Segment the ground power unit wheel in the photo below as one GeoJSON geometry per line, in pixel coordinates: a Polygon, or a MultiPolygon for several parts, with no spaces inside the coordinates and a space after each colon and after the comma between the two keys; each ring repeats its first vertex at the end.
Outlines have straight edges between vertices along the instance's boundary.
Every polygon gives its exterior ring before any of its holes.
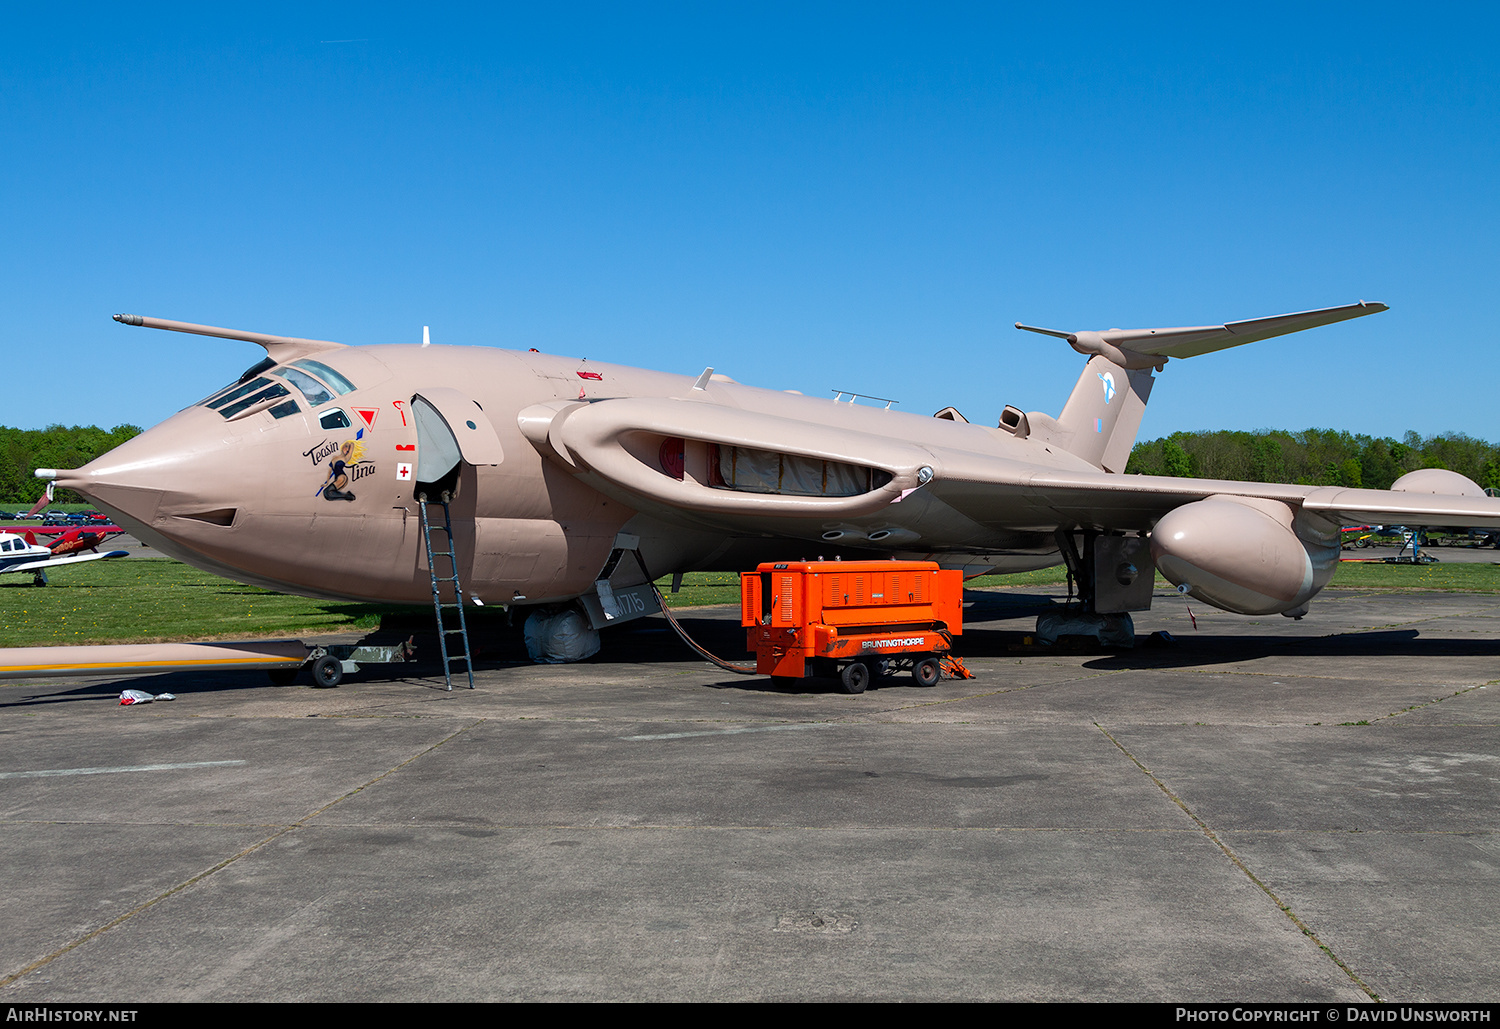
{"type": "Polygon", "coordinates": [[[865,691],[872,677],[870,666],[861,661],[854,661],[844,666],[839,677],[844,691],[849,694],[859,694],[865,691]]]}
{"type": "Polygon", "coordinates": [[[918,686],[928,687],[935,685],[941,677],[941,669],[939,660],[934,657],[928,657],[917,662],[912,669],[912,675],[918,686]]]}

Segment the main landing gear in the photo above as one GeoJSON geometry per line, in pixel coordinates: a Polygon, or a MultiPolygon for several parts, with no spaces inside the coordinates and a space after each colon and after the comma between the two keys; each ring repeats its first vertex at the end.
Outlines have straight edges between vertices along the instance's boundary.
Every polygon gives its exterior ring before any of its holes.
{"type": "Polygon", "coordinates": [[[1134,643],[1133,620],[1128,612],[1149,609],[1155,576],[1154,564],[1146,537],[1103,534],[1093,530],[1076,531],[1060,529],[1054,534],[1069,574],[1069,599],[1062,611],[1048,611],[1037,618],[1036,634],[1041,643],[1052,644],[1065,635],[1092,638],[1104,647],[1132,647],[1134,643]]]}

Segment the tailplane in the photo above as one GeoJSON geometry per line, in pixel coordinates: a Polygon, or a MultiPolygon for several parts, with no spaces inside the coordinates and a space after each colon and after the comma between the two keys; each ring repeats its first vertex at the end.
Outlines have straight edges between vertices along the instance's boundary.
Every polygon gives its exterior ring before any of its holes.
{"type": "Polygon", "coordinates": [[[1362,302],[1355,304],[1210,326],[1124,330],[1065,332],[1015,323],[1017,328],[1066,339],[1075,350],[1091,357],[1058,419],[1034,411],[1023,416],[1009,408],[1002,418],[1002,427],[1024,424],[1029,435],[1044,438],[1107,472],[1122,473],[1134,444],[1154,380],[1153,369],[1159,372],[1170,358],[1192,357],[1301,330],[1388,310],[1386,304],[1362,302]]]}

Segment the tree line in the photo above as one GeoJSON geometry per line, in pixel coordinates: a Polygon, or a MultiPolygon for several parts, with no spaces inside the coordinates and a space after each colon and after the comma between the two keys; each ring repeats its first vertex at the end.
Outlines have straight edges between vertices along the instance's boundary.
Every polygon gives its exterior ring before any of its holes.
{"type": "Polygon", "coordinates": [[[1211,431],[1183,432],[1136,444],[1127,465],[1126,473],[1385,489],[1404,473],[1423,468],[1442,468],[1456,471],[1484,487],[1500,489],[1500,446],[1455,432],[1425,438],[1408,431],[1402,439],[1357,435],[1330,429],[1309,429],[1298,432],[1267,430],[1259,432],[1211,431]]]}
{"type": "MultiPolygon", "coordinates": [[[[1406,472],[1421,468],[1447,468],[1465,475],[1483,487],[1500,489],[1500,446],[1456,432],[1424,438],[1410,431],[1400,440],[1323,429],[1295,431],[1269,430],[1260,432],[1214,431],[1181,432],[1136,444],[1127,465],[1126,473],[1384,489],[1406,472]]],[[[0,427],[0,503],[31,505],[41,496],[46,484],[32,475],[35,467],[77,468],[143,431],[135,425],[121,425],[108,430],[93,426],[50,426],[39,431],[0,427]]],[[[85,499],[63,489],[54,497],[58,503],[82,503],[85,499]]]]}
{"type": "MultiPolygon", "coordinates": [[[[53,425],[39,431],[0,427],[0,503],[29,506],[39,499],[46,487],[46,482],[35,478],[33,473],[36,468],[78,468],[143,431],[135,425],[121,425],[108,430],[93,426],[71,426],[53,425]]],[[[58,503],[85,503],[86,499],[68,490],[56,490],[53,500],[58,503]]]]}

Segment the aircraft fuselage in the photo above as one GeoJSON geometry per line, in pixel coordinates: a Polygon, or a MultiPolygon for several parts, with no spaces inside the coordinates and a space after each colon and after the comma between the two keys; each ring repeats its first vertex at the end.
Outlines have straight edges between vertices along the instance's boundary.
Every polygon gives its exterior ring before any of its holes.
{"type": "MultiPolygon", "coordinates": [[[[57,484],[84,492],[146,542],[192,565],[281,591],[328,598],[411,603],[428,601],[431,589],[416,502],[418,461],[422,448],[412,404],[424,391],[457,390],[477,404],[504,454],[494,465],[462,462],[450,483],[460,573],[469,593],[489,603],[540,603],[573,598],[590,590],[621,531],[640,538],[640,553],[654,576],[690,569],[749,567],[762,560],[825,556],[947,556],[949,564],[1009,571],[1058,563],[1045,504],[1019,490],[1010,500],[989,490],[980,504],[965,503],[961,475],[902,496],[895,483],[879,497],[852,498],[832,518],[826,509],[760,511],[754,503],[777,498],[724,486],[717,458],[696,441],[643,422],[621,438],[640,466],[630,474],[720,491],[752,506],[705,514],[638,488],[580,458],[567,437],[554,447],[539,439],[538,418],[560,420],[603,401],[631,399],[710,422],[736,417],[785,426],[788,448],[814,446],[824,434],[862,433],[900,442],[900,459],[961,469],[965,454],[1064,468],[1089,466],[1061,449],[981,426],[762,389],[536,353],[465,347],[391,345],[326,349],[299,361],[268,368],[179,413],[79,470],[61,472],[57,484]]],[[[765,437],[747,455],[776,451],[778,440],[765,437]]]]}

